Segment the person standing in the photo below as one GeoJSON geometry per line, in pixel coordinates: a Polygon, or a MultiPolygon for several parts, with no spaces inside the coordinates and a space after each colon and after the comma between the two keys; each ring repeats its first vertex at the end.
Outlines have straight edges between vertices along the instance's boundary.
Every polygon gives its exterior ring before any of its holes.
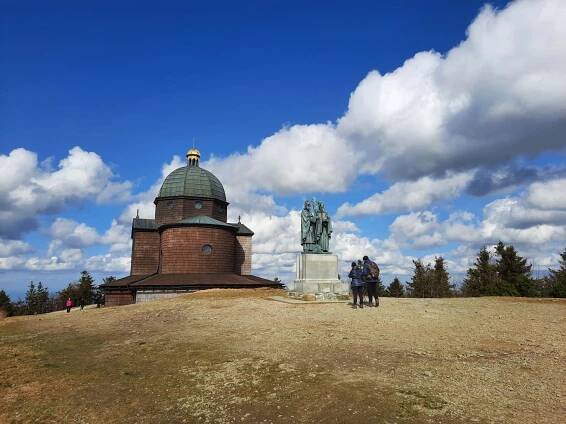
{"type": "Polygon", "coordinates": [[[80,309],[81,311],[84,310],[85,302],[83,298],[81,298],[79,302],[80,309]]]}
{"type": "Polygon", "coordinates": [[[70,313],[71,309],[73,305],[73,303],[70,297],[66,300],[65,304],[67,313],[70,313]]]}
{"type": "Polygon", "coordinates": [[[377,285],[379,280],[379,276],[380,270],[376,263],[370,260],[367,256],[363,256],[363,263],[362,278],[366,284],[368,296],[368,302],[369,306],[373,306],[372,303],[372,299],[375,299],[375,307],[379,307],[379,300],[377,292],[377,285]]]}
{"type": "Polygon", "coordinates": [[[351,278],[351,286],[353,297],[353,308],[356,309],[359,301],[359,307],[363,309],[363,298],[364,286],[365,284],[362,279],[362,270],[354,260],[351,265],[351,270],[349,274],[349,278],[351,278]]]}

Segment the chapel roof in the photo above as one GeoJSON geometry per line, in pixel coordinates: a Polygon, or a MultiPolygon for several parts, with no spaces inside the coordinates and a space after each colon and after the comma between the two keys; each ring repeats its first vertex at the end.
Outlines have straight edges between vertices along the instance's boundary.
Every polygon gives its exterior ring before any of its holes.
{"type": "Polygon", "coordinates": [[[181,196],[196,197],[220,200],[226,202],[224,187],[217,177],[209,171],[199,166],[200,153],[197,149],[193,148],[186,153],[187,161],[187,165],[179,168],[173,171],[165,178],[157,197],[172,197],[181,196]]]}
{"type": "Polygon", "coordinates": [[[177,222],[172,224],[167,224],[170,225],[184,224],[187,225],[202,225],[219,226],[231,228],[234,228],[234,225],[229,224],[211,217],[203,215],[188,217],[177,222]]]}
{"type": "Polygon", "coordinates": [[[155,287],[178,287],[199,289],[210,288],[234,288],[257,287],[281,287],[281,283],[251,275],[240,275],[233,273],[199,273],[165,274],[155,273],[153,274],[139,275],[126,277],[103,285],[106,289],[113,289],[155,287]]]}
{"type": "MultiPolygon", "coordinates": [[[[236,223],[226,223],[208,216],[202,215],[190,217],[173,223],[165,224],[161,225],[161,227],[167,227],[180,225],[209,226],[217,226],[236,229],[236,235],[247,236],[253,236],[254,232],[248,227],[240,222],[236,223]]],[[[160,228],[154,219],[145,219],[137,217],[133,219],[132,226],[132,231],[137,230],[156,231],[160,228]]]]}

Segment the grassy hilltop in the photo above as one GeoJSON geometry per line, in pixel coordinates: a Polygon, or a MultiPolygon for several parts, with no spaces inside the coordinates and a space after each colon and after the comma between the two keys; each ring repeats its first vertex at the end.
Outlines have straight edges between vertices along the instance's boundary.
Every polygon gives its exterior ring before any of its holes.
{"type": "Polygon", "coordinates": [[[381,307],[354,311],[344,304],[292,305],[269,300],[276,290],[213,290],[153,303],[0,320],[0,422],[155,423],[257,423],[261,422],[370,423],[560,422],[566,414],[566,300],[503,298],[432,299],[382,299],[381,307]]]}

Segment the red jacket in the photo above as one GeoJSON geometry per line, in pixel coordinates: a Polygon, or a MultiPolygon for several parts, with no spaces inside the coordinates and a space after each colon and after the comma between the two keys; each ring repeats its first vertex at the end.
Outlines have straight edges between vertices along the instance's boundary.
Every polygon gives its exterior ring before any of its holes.
{"type": "Polygon", "coordinates": [[[66,307],[72,307],[73,303],[71,299],[68,299],[66,302],[66,307]]]}

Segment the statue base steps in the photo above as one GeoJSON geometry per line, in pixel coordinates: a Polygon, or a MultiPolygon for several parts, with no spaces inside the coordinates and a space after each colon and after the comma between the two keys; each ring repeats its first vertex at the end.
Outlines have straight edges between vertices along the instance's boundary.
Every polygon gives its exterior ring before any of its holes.
{"type": "Polygon", "coordinates": [[[301,253],[297,258],[296,271],[297,277],[294,283],[294,290],[288,296],[300,299],[313,301],[322,300],[343,300],[349,296],[349,284],[341,282],[338,278],[338,259],[337,255],[326,253],[322,254],[306,253],[301,253]]]}

